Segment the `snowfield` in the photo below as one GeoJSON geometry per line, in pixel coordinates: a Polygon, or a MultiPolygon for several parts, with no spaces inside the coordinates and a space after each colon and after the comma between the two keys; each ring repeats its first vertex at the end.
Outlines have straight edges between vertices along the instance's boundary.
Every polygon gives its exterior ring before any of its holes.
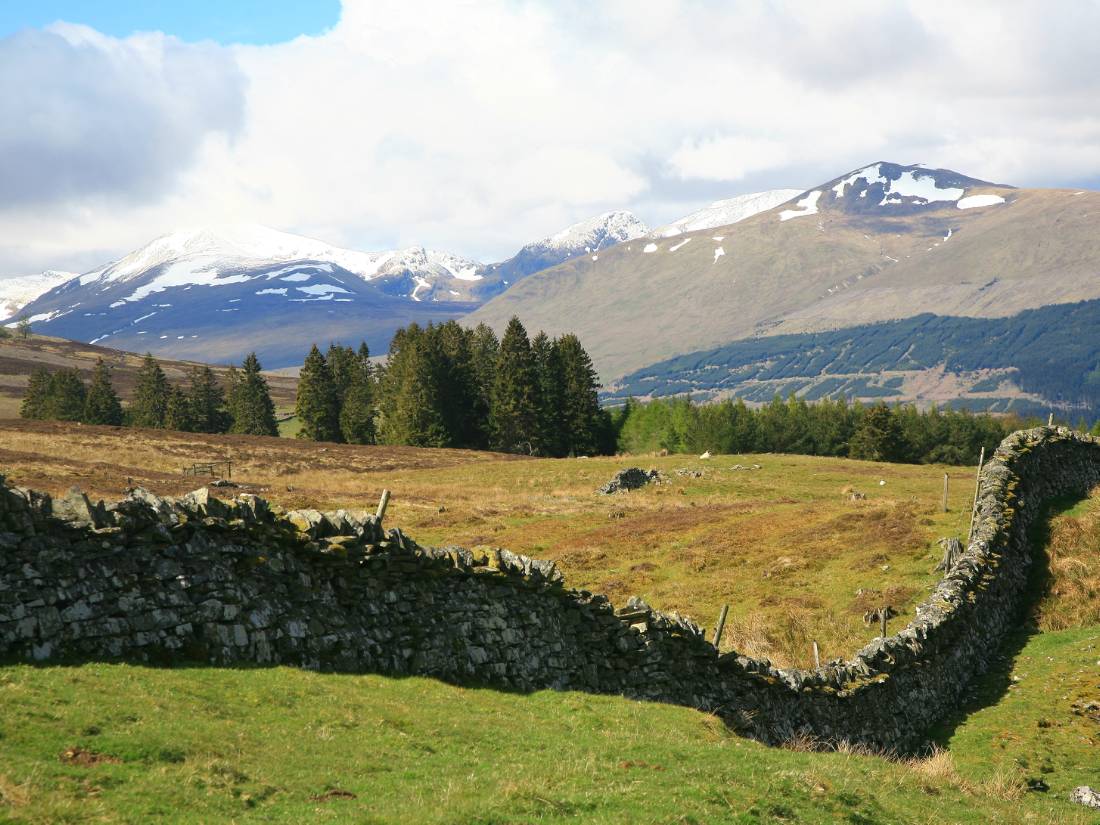
{"type": "Polygon", "coordinates": [[[1005,199],[999,195],[975,195],[966,197],[959,200],[957,204],[957,208],[962,209],[978,208],[1005,203],[1005,199]]]}
{"type": "Polygon", "coordinates": [[[731,225],[768,210],[793,199],[804,191],[796,189],[779,189],[748,194],[713,202],[708,206],[651,232],[652,237],[663,238],[674,237],[684,233],[731,225]]]}
{"type": "Polygon", "coordinates": [[[810,192],[796,203],[796,209],[792,210],[784,210],[779,213],[779,219],[781,222],[794,218],[818,213],[817,203],[822,193],[820,190],[810,192]]]}

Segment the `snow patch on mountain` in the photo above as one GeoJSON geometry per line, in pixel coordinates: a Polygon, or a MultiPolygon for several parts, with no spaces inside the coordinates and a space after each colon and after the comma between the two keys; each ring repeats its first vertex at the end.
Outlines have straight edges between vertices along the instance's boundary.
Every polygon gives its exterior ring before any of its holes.
{"type": "Polygon", "coordinates": [[[901,167],[895,164],[879,162],[860,169],[837,181],[831,188],[835,200],[842,200],[850,188],[859,190],[859,198],[866,199],[873,186],[881,189],[881,199],[876,202],[878,206],[900,205],[913,206],[922,206],[934,203],[959,201],[965,193],[965,186],[980,183],[975,180],[961,177],[945,170],[932,170],[919,166],[901,167]]]}
{"type": "Polygon", "coordinates": [[[15,317],[20,310],[48,291],[76,277],[76,273],[50,270],[37,274],[0,279],[0,320],[15,317]]]}
{"type": "Polygon", "coordinates": [[[645,224],[629,211],[612,211],[571,225],[549,237],[528,246],[535,246],[550,250],[556,250],[592,252],[607,246],[644,236],[648,230],[645,224]]]}
{"type": "Polygon", "coordinates": [[[747,194],[716,201],[706,207],[652,231],[651,236],[659,238],[673,237],[680,234],[734,224],[791,200],[804,191],[799,189],[779,189],[747,194]]]}
{"type": "Polygon", "coordinates": [[[790,210],[784,210],[779,213],[779,221],[786,221],[790,219],[814,214],[818,213],[817,203],[822,193],[820,190],[815,190],[808,193],[796,203],[796,209],[790,210]]]}
{"type": "Polygon", "coordinates": [[[987,194],[988,195],[976,195],[970,196],[960,199],[956,205],[960,209],[965,209],[985,207],[1005,203],[1005,198],[1000,196],[987,194]]]}

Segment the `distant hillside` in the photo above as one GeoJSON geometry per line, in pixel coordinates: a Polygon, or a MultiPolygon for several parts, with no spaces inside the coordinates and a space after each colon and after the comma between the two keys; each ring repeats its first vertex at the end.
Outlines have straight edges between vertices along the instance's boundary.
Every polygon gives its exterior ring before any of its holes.
{"type": "Polygon", "coordinates": [[[237,361],[254,349],[271,368],[300,365],[312,344],[367,342],[373,353],[386,352],[395,329],[415,322],[421,325],[460,317],[532,272],[580,255],[596,254],[623,239],[645,233],[645,225],[628,212],[613,212],[576,224],[523,249],[505,263],[488,266],[451,254],[418,247],[371,253],[335,247],[316,240],[248,223],[192,228],[161,236],[122,258],[78,277],[0,283],[0,307],[28,316],[38,331],[66,338],[202,361],[237,361]]]}
{"type": "MultiPolygon", "coordinates": [[[[59,368],[77,368],[85,381],[89,381],[97,359],[102,358],[113,367],[113,385],[124,401],[128,401],[132,394],[143,355],[52,337],[33,335],[28,339],[11,338],[0,340],[0,418],[18,417],[19,407],[31,371],[40,365],[52,370],[59,368]]],[[[280,410],[293,409],[297,383],[296,377],[268,373],[267,378],[273,400],[280,410]]],[[[196,362],[158,359],[169,380],[186,386],[189,372],[196,362]]],[[[219,376],[224,376],[226,363],[211,366],[219,376]]]]}
{"type": "Polygon", "coordinates": [[[737,397],[758,403],[793,393],[810,400],[824,398],[951,403],[975,409],[1028,413],[1055,409],[1093,419],[1100,416],[1100,299],[1078,303],[1053,305],[1003,318],[981,319],[924,314],[907,319],[826,332],[780,335],[740,340],[719,348],[682,355],[638,370],[607,388],[606,401],[688,394],[701,399],[737,397]]]}
{"type": "Polygon", "coordinates": [[[41,295],[75,277],[76,273],[48,270],[39,274],[4,278],[0,278],[0,320],[19,316],[21,310],[41,295]]]}
{"type": "Polygon", "coordinates": [[[500,263],[490,265],[481,270],[484,279],[474,290],[479,299],[488,300],[530,275],[579,256],[590,256],[596,261],[600,252],[616,244],[642,236],[647,232],[646,225],[630,212],[616,210],[572,225],[544,239],[526,245],[513,257],[500,263]]]}
{"type": "Polygon", "coordinates": [[[748,337],[835,329],[923,314],[1004,317],[1045,305],[1100,298],[1100,192],[1069,190],[1027,190],[981,181],[946,170],[878,163],[833,179],[776,207],[729,226],[682,233],[671,238],[630,240],[600,254],[598,260],[580,258],[531,276],[467,317],[466,323],[486,322],[500,329],[512,315],[519,315],[527,326],[556,334],[572,330],[585,342],[605,382],[673,356],[721,346],[748,337]]]}

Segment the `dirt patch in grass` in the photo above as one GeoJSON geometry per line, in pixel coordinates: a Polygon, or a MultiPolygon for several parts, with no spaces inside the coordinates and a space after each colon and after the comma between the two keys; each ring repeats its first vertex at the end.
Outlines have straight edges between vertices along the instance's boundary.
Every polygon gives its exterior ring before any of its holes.
{"type": "Polygon", "coordinates": [[[341,789],[333,789],[320,794],[309,797],[311,801],[320,802],[327,802],[341,800],[352,800],[358,798],[357,794],[341,789]]]}
{"type": "Polygon", "coordinates": [[[59,760],[64,764],[82,767],[90,767],[101,764],[121,764],[121,759],[110,755],[97,752],[77,746],[65,749],[59,756],[59,760]]]}

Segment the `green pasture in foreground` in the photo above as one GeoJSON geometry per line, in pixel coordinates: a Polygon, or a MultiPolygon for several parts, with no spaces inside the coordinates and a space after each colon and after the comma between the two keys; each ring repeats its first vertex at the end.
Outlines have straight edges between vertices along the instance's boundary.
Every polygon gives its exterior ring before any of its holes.
{"type": "Polygon", "coordinates": [[[584,694],[545,692],[523,695],[450,686],[426,679],[319,674],[292,669],[151,668],[103,664],[39,667],[16,665],[0,668],[0,822],[232,822],[485,823],[568,822],[600,823],[829,822],[868,823],[1023,822],[1096,823],[1100,817],[1065,801],[1070,788],[1080,784],[1100,785],[1100,722],[1073,712],[1073,703],[1100,692],[1100,627],[1033,635],[977,693],[988,692],[953,730],[940,732],[949,753],[912,763],[853,753],[817,753],[765,747],[732,734],[718,718],[694,710],[584,694]],[[1026,779],[1044,779],[1048,793],[1023,791],[1026,779]]]}

